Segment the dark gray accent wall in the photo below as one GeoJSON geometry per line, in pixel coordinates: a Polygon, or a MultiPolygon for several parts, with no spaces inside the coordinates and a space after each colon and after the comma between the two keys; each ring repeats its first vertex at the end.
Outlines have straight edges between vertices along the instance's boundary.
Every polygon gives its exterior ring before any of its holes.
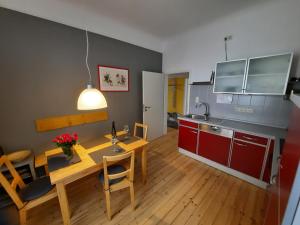
{"type": "Polygon", "coordinates": [[[85,64],[86,45],[85,41],[85,31],[10,10],[0,8],[0,130],[0,144],[6,152],[24,148],[28,148],[38,152],[54,147],[51,142],[52,138],[64,132],[78,132],[80,141],[84,142],[109,132],[111,128],[111,121],[115,119],[118,130],[122,128],[125,123],[132,126],[135,121],[142,121],[142,71],[162,72],[162,54],[157,52],[93,33],[89,33],[90,49],[89,62],[94,82],[97,86],[97,64],[128,68],[130,72],[130,92],[104,92],[108,103],[109,121],[100,122],[47,132],[36,133],[34,119],[71,114],[77,114],[83,112],[76,109],[77,99],[81,91],[85,88],[88,76],[85,64]]]}
{"type": "Polygon", "coordinates": [[[195,97],[198,96],[200,101],[209,103],[210,109],[210,115],[213,117],[229,119],[271,126],[278,127],[287,128],[289,120],[290,113],[292,109],[292,105],[291,101],[287,100],[282,96],[268,96],[246,95],[233,95],[232,104],[227,104],[217,103],[217,94],[213,94],[212,85],[195,85],[191,86],[190,93],[190,103],[189,107],[190,113],[199,114],[203,114],[205,109],[204,107],[198,108],[195,107],[195,97]],[[244,109],[249,109],[253,110],[253,113],[245,112],[241,112],[238,110],[239,108],[244,109]]]}

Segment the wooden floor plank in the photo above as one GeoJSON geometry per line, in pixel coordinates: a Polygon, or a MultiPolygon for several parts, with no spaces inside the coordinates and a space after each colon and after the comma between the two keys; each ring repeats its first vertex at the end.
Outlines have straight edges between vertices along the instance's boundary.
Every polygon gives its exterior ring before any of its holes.
{"type": "MultiPolygon", "coordinates": [[[[195,201],[198,201],[199,197],[199,192],[207,194],[209,190],[212,186],[218,177],[218,171],[212,171],[212,173],[203,180],[202,183],[199,183],[199,190],[198,188],[196,193],[192,193],[191,199],[187,198],[184,198],[170,210],[166,216],[164,217],[163,222],[170,224],[176,219],[178,220],[177,224],[179,224],[183,222],[179,214],[183,214],[183,216],[186,216],[186,212],[185,208],[190,204],[190,205],[195,205],[195,201]]],[[[196,207],[191,207],[193,208],[195,208],[196,207]]]]}
{"type": "MultiPolygon", "coordinates": [[[[71,221],[73,225],[116,225],[130,224],[147,225],[157,224],[164,225],[172,224],[177,225],[185,224],[220,225],[262,225],[267,196],[265,191],[252,185],[178,153],[177,146],[178,130],[170,130],[168,134],[150,143],[148,147],[148,179],[146,185],[142,185],[140,162],[138,158],[135,174],[135,191],[137,207],[135,211],[131,211],[129,190],[124,190],[112,193],[112,211],[114,215],[111,221],[107,220],[105,213],[105,202],[103,197],[102,188],[98,179],[98,174],[94,174],[68,185],[67,190],[72,216],[71,221]]],[[[62,225],[62,221],[58,201],[54,199],[41,206],[30,211],[28,217],[28,225],[62,225]]]]}
{"type": "Polygon", "coordinates": [[[155,209],[152,214],[153,214],[150,218],[148,217],[146,221],[140,221],[140,224],[158,224],[163,218],[172,208],[176,206],[183,197],[188,198],[189,198],[195,194],[192,193],[194,193],[201,187],[201,183],[198,183],[205,180],[211,175],[211,171],[209,171],[208,167],[204,167],[204,168],[197,167],[195,175],[189,181],[189,179],[185,182],[181,182],[173,192],[169,194],[168,198],[163,201],[160,202],[155,209]],[[203,173],[199,173],[200,170],[203,173]],[[208,177],[206,178],[202,177],[204,176],[208,177]]]}

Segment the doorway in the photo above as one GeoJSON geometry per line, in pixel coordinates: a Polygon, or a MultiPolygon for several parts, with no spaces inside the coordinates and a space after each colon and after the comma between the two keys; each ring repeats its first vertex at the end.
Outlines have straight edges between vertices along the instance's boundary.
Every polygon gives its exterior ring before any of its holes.
{"type": "Polygon", "coordinates": [[[171,74],[167,75],[166,88],[167,90],[165,94],[168,95],[165,97],[166,101],[166,120],[167,132],[173,131],[173,130],[178,128],[178,116],[184,115],[187,114],[188,110],[188,82],[189,74],[187,73],[178,73],[176,74],[171,74]]]}

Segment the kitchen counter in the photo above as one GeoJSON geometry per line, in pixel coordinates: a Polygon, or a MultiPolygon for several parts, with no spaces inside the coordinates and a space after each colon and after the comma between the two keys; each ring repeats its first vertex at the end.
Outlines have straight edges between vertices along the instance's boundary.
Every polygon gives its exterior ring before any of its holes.
{"type": "Polygon", "coordinates": [[[184,120],[192,122],[217,126],[229,129],[232,129],[236,131],[243,131],[257,135],[271,137],[275,139],[285,138],[287,133],[287,129],[279,128],[268,126],[255,124],[244,122],[225,119],[214,118],[211,120],[206,121],[201,119],[195,119],[183,117],[178,117],[179,120],[184,120]]]}
{"type": "Polygon", "coordinates": [[[210,120],[206,121],[202,119],[186,118],[188,117],[181,116],[183,117],[178,117],[178,120],[183,120],[200,124],[206,124],[234,130],[235,131],[245,132],[251,134],[255,135],[264,136],[268,138],[273,138],[275,141],[272,163],[271,177],[272,177],[277,174],[278,168],[278,158],[280,154],[280,139],[284,139],[286,137],[287,133],[287,129],[268,126],[255,124],[244,122],[225,119],[214,118],[210,118],[210,120]]]}

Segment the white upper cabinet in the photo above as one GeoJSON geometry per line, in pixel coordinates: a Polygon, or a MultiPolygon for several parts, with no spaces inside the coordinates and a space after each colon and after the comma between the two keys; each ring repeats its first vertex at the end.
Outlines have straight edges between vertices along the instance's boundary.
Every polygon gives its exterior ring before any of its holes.
{"type": "Polygon", "coordinates": [[[250,58],[248,63],[247,76],[245,90],[245,94],[259,94],[280,95],[284,95],[286,91],[286,88],[289,76],[292,58],[293,54],[289,53],[285,54],[271,56],[250,58]]]}
{"type": "Polygon", "coordinates": [[[241,59],[243,60],[239,60],[229,61],[217,63],[216,70],[214,86],[214,92],[217,93],[242,93],[243,91],[243,86],[246,69],[247,64],[247,60],[245,59],[241,59]]]}
{"type": "Polygon", "coordinates": [[[247,94],[270,95],[284,95],[286,91],[293,55],[292,53],[287,53],[285,54],[275,55],[260,57],[250,58],[247,60],[239,60],[217,63],[216,73],[214,87],[214,93],[224,93],[247,94]],[[248,68],[243,70],[243,66],[248,68]]]}

